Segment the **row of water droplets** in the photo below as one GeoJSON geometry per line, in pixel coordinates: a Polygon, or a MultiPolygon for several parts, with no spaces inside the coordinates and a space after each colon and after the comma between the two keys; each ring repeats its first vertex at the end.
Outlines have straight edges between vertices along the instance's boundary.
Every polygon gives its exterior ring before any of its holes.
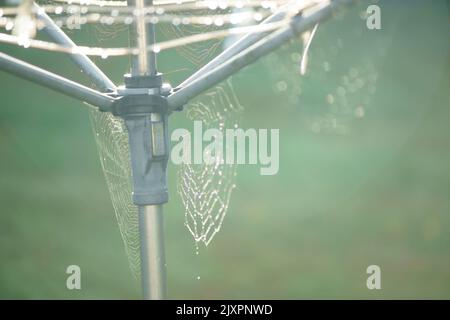
{"type": "MultiPolygon", "coordinates": [[[[0,8],[0,28],[4,28],[8,32],[12,32],[12,35],[0,34],[0,41],[19,45],[25,47],[32,47],[45,50],[72,53],[83,53],[89,55],[95,55],[104,58],[111,56],[138,54],[138,50],[133,48],[92,48],[81,46],[75,49],[66,48],[50,42],[34,40],[37,30],[44,28],[43,23],[34,15],[45,13],[51,15],[58,27],[66,27],[73,30],[79,29],[86,24],[98,24],[108,26],[119,24],[130,25],[138,18],[143,18],[149,23],[155,24],[192,25],[198,25],[222,27],[228,28],[244,24],[249,25],[258,23],[277,8],[284,1],[188,1],[160,2],[153,6],[140,9],[126,7],[126,2],[112,1],[56,1],[57,4],[45,4],[40,7],[33,6],[33,2],[29,0],[24,0],[20,6],[0,8]],[[201,14],[206,8],[208,15],[201,14]],[[236,13],[234,9],[242,9],[236,13]],[[190,14],[183,14],[187,10],[190,14]],[[243,7],[249,9],[242,11],[243,7]]],[[[190,41],[205,41],[212,37],[227,37],[227,32],[215,33],[208,36],[204,35],[193,39],[187,39],[184,43],[177,39],[176,43],[161,45],[154,45],[148,48],[158,53],[163,47],[166,49],[185,44],[190,41]]],[[[249,30],[241,30],[246,33],[249,30]]]]}

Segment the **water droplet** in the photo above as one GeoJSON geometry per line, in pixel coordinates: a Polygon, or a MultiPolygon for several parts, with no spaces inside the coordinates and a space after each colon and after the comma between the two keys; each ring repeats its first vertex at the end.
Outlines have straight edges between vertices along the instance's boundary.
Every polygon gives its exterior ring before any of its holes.
{"type": "Polygon", "coordinates": [[[14,23],[12,21],[8,21],[5,26],[5,29],[9,31],[10,30],[12,30],[14,26],[14,23]]]}
{"type": "Polygon", "coordinates": [[[154,46],[152,51],[155,53],[159,53],[161,50],[161,48],[160,47],[156,45],[157,46],[154,46]]]}

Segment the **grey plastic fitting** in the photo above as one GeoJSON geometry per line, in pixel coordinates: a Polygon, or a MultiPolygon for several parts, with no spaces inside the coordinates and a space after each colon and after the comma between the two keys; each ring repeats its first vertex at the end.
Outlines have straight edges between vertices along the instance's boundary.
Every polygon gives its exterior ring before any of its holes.
{"type": "Polygon", "coordinates": [[[168,202],[167,177],[167,168],[169,156],[168,120],[169,114],[166,99],[162,94],[160,76],[157,74],[158,79],[145,79],[141,77],[133,79],[126,75],[126,87],[118,88],[118,98],[112,109],[113,114],[124,119],[128,133],[133,185],[133,201],[135,205],[142,206],[162,204],[168,202]],[[155,83],[158,87],[137,88],[137,84],[147,84],[155,83]]]}

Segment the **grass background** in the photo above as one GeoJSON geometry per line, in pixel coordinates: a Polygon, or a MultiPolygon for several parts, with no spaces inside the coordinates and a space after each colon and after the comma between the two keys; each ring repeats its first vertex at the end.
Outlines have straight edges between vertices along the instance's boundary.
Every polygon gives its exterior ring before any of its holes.
{"type": "MultiPolygon", "coordinates": [[[[379,1],[382,11],[382,31],[368,31],[359,15],[365,4],[321,26],[311,48],[309,73],[302,79],[296,71],[298,64],[286,62],[300,53],[301,44],[294,42],[233,77],[233,86],[245,110],[242,126],[246,128],[280,128],[280,172],[274,176],[260,176],[258,166],[240,166],[237,187],[222,229],[210,246],[196,255],[193,241],[183,225],[184,215],[176,190],[176,166],[170,165],[169,181],[171,201],[166,207],[166,241],[170,298],[450,298],[450,130],[448,46],[448,2],[441,1],[379,1]],[[327,96],[338,88],[343,76],[353,68],[364,78],[364,71],[377,74],[376,91],[369,94],[364,89],[354,92],[348,106],[326,103],[327,96]],[[372,264],[380,265],[382,272],[382,290],[369,291],[366,287],[366,267],[372,264]],[[322,127],[318,133],[316,123],[327,123],[332,118],[345,129],[322,127]],[[353,109],[364,102],[365,117],[353,117],[353,109]],[[329,62],[329,71],[324,71],[324,62],[329,62]],[[373,67],[367,71],[367,62],[373,67]]],[[[76,101],[4,73],[0,73],[0,298],[55,299],[140,298],[139,285],[130,272],[99,161],[87,111],[76,101]],[[82,268],[82,291],[68,291],[65,286],[65,268],[75,263],[82,268]]],[[[1,44],[2,51],[86,83],[86,78],[61,55],[17,48],[1,44]]],[[[159,65],[172,83],[177,83],[195,69],[175,51],[160,54],[159,65]]],[[[97,61],[116,83],[129,65],[125,57],[97,61]]],[[[88,29],[73,35],[79,43],[94,43],[97,34],[88,29]]],[[[181,112],[171,117],[171,128],[188,127],[189,123],[181,112]]],[[[102,45],[125,44],[126,34],[119,31],[114,38],[102,41],[102,45]]]]}

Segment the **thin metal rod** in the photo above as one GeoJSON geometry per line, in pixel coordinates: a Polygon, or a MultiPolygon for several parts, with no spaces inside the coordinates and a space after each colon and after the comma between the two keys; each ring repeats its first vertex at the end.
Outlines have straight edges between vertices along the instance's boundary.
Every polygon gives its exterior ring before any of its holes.
{"type": "MultiPolygon", "coordinates": [[[[155,24],[151,23],[150,23],[146,25],[147,31],[147,47],[146,46],[144,51],[149,52],[147,51],[148,45],[152,45],[156,43],[156,37],[155,24]]],[[[155,53],[153,50],[148,53],[149,54],[148,61],[148,71],[149,75],[153,76],[153,75],[157,74],[156,51],[155,53]]],[[[144,3],[148,6],[152,6],[153,4],[153,0],[148,0],[144,3]]]]}
{"type": "Polygon", "coordinates": [[[139,223],[140,239],[141,261],[141,281],[144,299],[157,300],[165,299],[167,294],[166,283],[166,268],[164,242],[164,234],[163,209],[162,205],[152,205],[139,207],[139,223]]]}
{"type": "Polygon", "coordinates": [[[155,43],[155,26],[151,23],[146,23],[143,9],[147,6],[153,6],[153,0],[127,0],[127,5],[136,9],[135,21],[132,28],[130,30],[130,43],[132,47],[137,47],[139,50],[139,54],[132,57],[131,70],[131,74],[135,76],[140,75],[154,75],[157,73],[156,58],[156,53],[152,51],[148,51],[147,48],[155,43]]]}
{"type": "MultiPolygon", "coordinates": [[[[269,34],[271,32],[257,32],[255,33],[251,33],[242,37],[204,66],[202,67],[179,85],[178,84],[177,88],[181,88],[187,85],[201,77],[215,68],[228,60],[245,49],[257,42],[269,34]]],[[[265,19],[261,24],[261,25],[280,21],[287,16],[286,14],[290,8],[298,7],[298,0],[293,0],[277,9],[275,13],[265,19]]]]}
{"type": "Polygon", "coordinates": [[[170,110],[175,110],[203,92],[211,88],[243,68],[253,63],[265,55],[273,51],[291,39],[308,30],[318,23],[328,18],[338,8],[346,4],[349,4],[356,0],[334,0],[328,3],[307,17],[298,17],[294,18],[290,26],[285,27],[273,33],[251,46],[221,65],[194,81],[170,95],[167,99],[170,110]]]}
{"type": "MultiPolygon", "coordinates": [[[[88,56],[80,53],[70,54],[70,57],[74,62],[86,75],[90,77],[101,90],[108,91],[115,91],[116,87],[112,81],[103,73],[88,56]]],[[[34,8],[37,18],[43,22],[45,26],[42,30],[44,32],[54,41],[59,44],[67,47],[76,49],[77,45],[68,37],[50,17],[46,14],[44,10],[34,3],[34,8]]]]}
{"type": "Polygon", "coordinates": [[[10,56],[4,53],[0,52],[0,70],[7,72],[56,91],[98,107],[103,111],[108,111],[114,102],[114,98],[99,92],[75,82],[28,63],[10,56]]]}

